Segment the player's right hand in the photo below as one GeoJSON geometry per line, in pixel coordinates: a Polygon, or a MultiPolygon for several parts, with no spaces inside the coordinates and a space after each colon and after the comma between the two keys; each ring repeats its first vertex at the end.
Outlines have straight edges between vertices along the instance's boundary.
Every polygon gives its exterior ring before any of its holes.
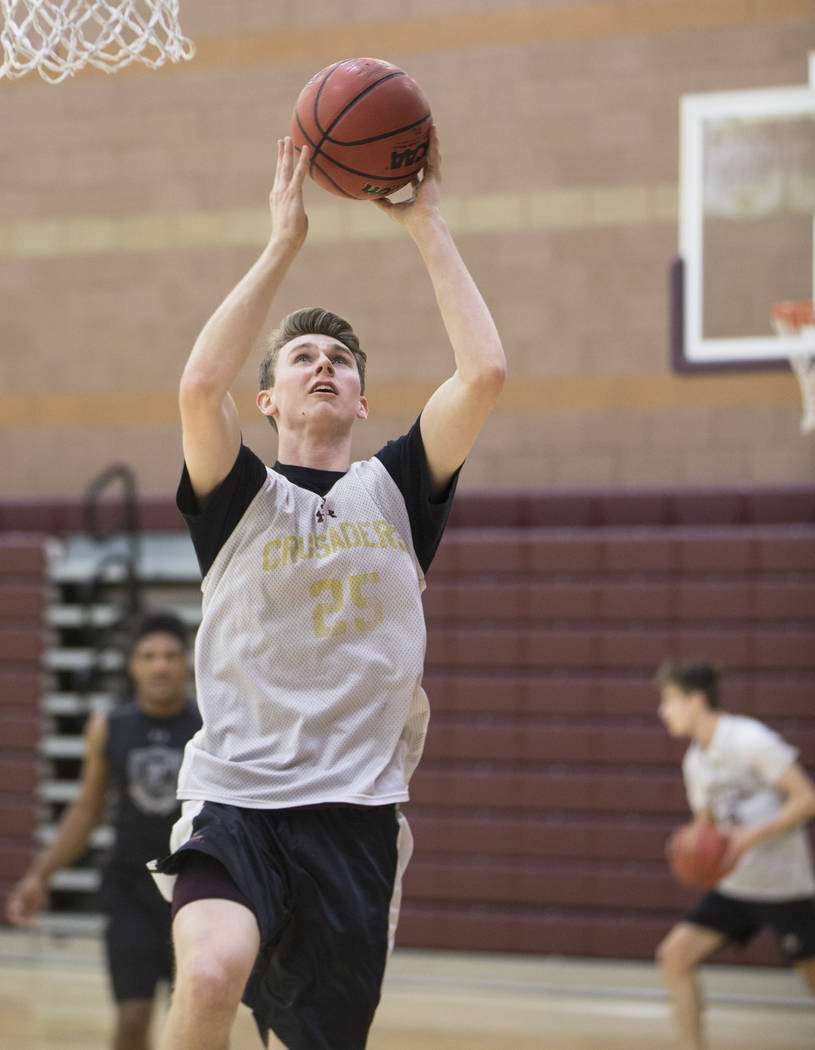
{"type": "Polygon", "coordinates": [[[272,222],[272,240],[296,251],[305,240],[308,229],[308,218],[304,207],[302,187],[307,172],[310,155],[308,147],[303,146],[296,161],[293,141],[289,135],[278,141],[278,151],[275,177],[269,200],[272,222]]]}
{"type": "Polygon", "coordinates": [[[16,926],[27,927],[33,927],[39,925],[39,914],[46,906],[48,899],[48,891],[42,880],[33,874],[24,877],[17,883],[8,896],[6,906],[6,916],[9,922],[16,926]]]}

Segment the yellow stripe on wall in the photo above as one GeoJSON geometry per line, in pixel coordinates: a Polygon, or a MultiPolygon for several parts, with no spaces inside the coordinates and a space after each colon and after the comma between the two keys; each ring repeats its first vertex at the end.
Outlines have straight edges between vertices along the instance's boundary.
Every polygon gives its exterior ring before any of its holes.
{"type": "MultiPolygon", "coordinates": [[[[527,45],[619,36],[648,36],[807,20],[815,15],[813,0],[606,0],[602,2],[540,6],[534,4],[516,7],[414,18],[405,18],[217,35],[195,39],[196,55],[191,61],[165,65],[159,75],[292,64],[327,64],[342,56],[403,53],[426,54],[490,47],[527,45]]],[[[118,71],[117,76],[157,74],[140,63],[134,63],[118,71]]],[[[38,81],[35,76],[12,80],[7,87],[23,88],[38,81]]],[[[78,77],[106,77],[106,73],[88,67],[78,77]]],[[[187,29],[182,5],[180,22],[183,30],[187,29]]]]}
{"type": "MultiPolygon", "coordinates": [[[[41,258],[155,252],[204,247],[262,247],[269,234],[269,214],[265,209],[229,209],[176,212],[152,212],[121,216],[106,215],[0,221],[0,259],[41,258]]],[[[516,232],[520,231],[673,222],[677,214],[677,185],[669,181],[641,185],[541,190],[524,193],[496,193],[446,197],[442,207],[451,229],[458,234],[516,232]]],[[[382,216],[369,202],[339,201],[335,203],[309,205],[309,243],[343,243],[404,236],[399,227],[382,216]]]]}
{"type": "MultiPolygon", "coordinates": [[[[767,406],[797,406],[800,402],[795,380],[788,372],[681,377],[666,373],[595,376],[570,375],[509,380],[496,409],[500,415],[533,416],[562,413],[600,414],[619,410],[645,412],[705,407],[720,408],[767,406]]],[[[0,397],[0,429],[138,426],[178,424],[177,396],[175,390],[147,393],[96,393],[0,397]]],[[[368,394],[374,417],[401,417],[420,408],[433,391],[435,383],[407,381],[372,385],[368,394]]],[[[241,390],[235,397],[244,420],[253,419],[257,411],[253,393],[241,390]]]]}
{"type": "MultiPolygon", "coordinates": [[[[273,64],[295,64],[308,61],[335,61],[338,56],[402,52],[421,54],[489,47],[514,46],[603,37],[648,35],[803,20],[815,15],[813,0],[608,0],[604,2],[555,5],[532,5],[410,19],[406,18],[206,38],[196,40],[196,58],[185,67],[234,68],[273,64]]],[[[185,63],[173,68],[184,70],[185,63]]]]}
{"type": "Polygon", "coordinates": [[[195,60],[172,67],[178,71],[307,63],[329,63],[341,56],[399,53],[423,54],[491,47],[514,46],[603,37],[649,35],[800,20],[813,17],[815,10],[812,0],[608,0],[604,2],[554,5],[532,5],[418,18],[395,19],[209,37],[196,40],[195,60]]]}

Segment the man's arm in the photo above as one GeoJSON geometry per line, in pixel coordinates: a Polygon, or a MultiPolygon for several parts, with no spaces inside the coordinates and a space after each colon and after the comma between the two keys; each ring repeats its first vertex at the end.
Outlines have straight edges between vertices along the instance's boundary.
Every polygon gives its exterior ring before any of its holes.
{"type": "Polygon", "coordinates": [[[699,827],[714,824],[715,820],[711,807],[708,804],[698,809],[693,811],[692,818],[692,823],[699,827]]]}
{"type": "Polygon", "coordinates": [[[274,296],[307,234],[308,220],[303,206],[302,187],[308,164],[308,150],[304,147],[295,165],[292,140],[288,137],[279,141],[275,179],[269,199],[272,223],[270,239],[259,258],[208,320],[195,343],[181,378],[179,399],[182,422],[184,456],[194,493],[201,503],[227,475],[235,461],[240,445],[240,425],[237,410],[229,389],[251,353],[265,321],[274,296]]]}
{"type": "Polygon", "coordinates": [[[731,855],[736,859],[760,842],[804,824],[815,817],[815,785],[798,762],[793,762],[774,785],[785,797],[785,802],[772,819],[760,825],[734,828],[730,830],[731,841],[730,848],[731,855]]]}
{"type": "Polygon", "coordinates": [[[104,753],[107,736],[107,717],[100,714],[90,720],[85,732],[85,753],[80,780],[79,795],[62,816],[53,843],[36,857],[23,877],[12,890],[7,901],[7,919],[16,925],[26,926],[35,924],[37,913],[46,906],[48,894],[48,881],[55,872],[68,865],[82,853],[92,832],[102,817],[107,797],[108,775],[104,753]]]}
{"type": "Polygon", "coordinates": [[[407,228],[418,248],[428,272],[444,324],[454,352],[455,372],[431,396],[422,413],[420,426],[431,478],[431,496],[440,496],[468,454],[482,425],[493,407],[502,389],[506,372],[506,362],[500,338],[490,312],[460,255],[440,211],[440,162],[437,136],[434,126],[424,176],[411,200],[395,204],[385,199],[376,201],[378,207],[407,228]]]}

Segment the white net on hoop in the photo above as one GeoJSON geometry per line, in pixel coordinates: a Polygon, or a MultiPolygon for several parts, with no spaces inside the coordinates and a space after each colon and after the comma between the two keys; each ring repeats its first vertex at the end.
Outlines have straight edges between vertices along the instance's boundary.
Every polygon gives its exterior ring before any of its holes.
{"type": "Polygon", "coordinates": [[[16,78],[35,70],[49,83],[58,83],[89,65],[111,73],[136,60],[154,68],[161,66],[168,60],[175,62],[193,57],[193,43],[182,35],[178,21],[178,0],[0,0],[3,22],[0,38],[3,54],[0,77],[16,78]]]}
{"type": "Polygon", "coordinates": [[[803,353],[795,355],[790,358],[790,364],[797,377],[800,388],[803,404],[803,411],[801,419],[801,433],[809,433],[815,430],[815,355],[815,339],[813,339],[810,346],[809,353],[803,353]]]}
{"type": "Polygon", "coordinates": [[[771,311],[770,317],[773,328],[780,335],[793,336],[798,345],[797,351],[790,355],[790,365],[799,383],[803,406],[801,421],[801,431],[806,434],[815,430],[815,305],[811,302],[787,302],[776,304],[771,311]]]}

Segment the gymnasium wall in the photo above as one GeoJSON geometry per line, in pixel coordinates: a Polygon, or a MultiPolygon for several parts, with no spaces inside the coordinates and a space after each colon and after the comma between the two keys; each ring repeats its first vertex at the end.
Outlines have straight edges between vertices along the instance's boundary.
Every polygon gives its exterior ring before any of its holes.
{"type": "MultiPolygon", "coordinates": [[[[800,762],[815,777],[815,488],[811,486],[521,492],[461,494],[429,575],[424,600],[428,631],[425,683],[432,711],[425,753],[411,784],[411,802],[405,807],[417,844],[405,880],[399,943],[404,946],[649,960],[660,938],[695,898],[672,881],[663,854],[666,836],[689,815],[679,767],[685,743],[671,740],[657,718],[654,670],[663,659],[706,656],[722,664],[724,707],[763,719],[800,749],[800,762]]],[[[30,858],[37,815],[34,787],[40,780],[39,699],[52,686],[40,669],[43,647],[52,643],[44,618],[52,587],[46,583],[43,527],[53,536],[75,534],[83,522],[79,500],[63,499],[32,506],[30,501],[0,503],[0,708],[4,727],[0,756],[0,902],[30,858]]],[[[777,965],[781,960],[772,936],[764,934],[746,950],[718,953],[719,962],[777,965]]],[[[152,500],[140,506],[147,530],[181,530],[181,520],[170,503],[152,500]]],[[[197,599],[196,580],[190,579],[186,601],[197,599]]],[[[180,601],[177,581],[167,593],[180,601]]]]}
{"type": "MultiPolygon", "coordinates": [[[[506,391],[465,470],[462,488],[797,483],[812,477],[815,445],[798,434],[799,399],[794,380],[786,371],[679,378],[668,367],[668,264],[676,251],[678,101],[682,93],[805,83],[807,51],[815,46],[815,22],[811,0],[544,0],[529,4],[482,0],[408,0],[402,3],[181,0],[182,27],[199,47],[194,61],[156,71],[88,72],[55,87],[35,76],[0,84],[0,170],[0,458],[4,496],[74,494],[115,457],[133,465],[143,492],[170,493],[180,466],[175,391],[184,358],[204,320],[259,252],[269,230],[266,206],[278,136],[286,132],[293,102],[308,76],[337,57],[378,54],[407,68],[430,98],[442,138],[447,218],[500,326],[511,367],[506,391]]],[[[452,363],[426,278],[406,234],[365,204],[340,200],[308,185],[311,236],[272,313],[319,301],[351,317],[370,355],[371,420],[359,430],[355,452],[363,456],[410,422],[452,363]]],[[[266,457],[274,458],[273,433],[254,416],[254,362],[235,385],[248,439],[266,457]]]]}

